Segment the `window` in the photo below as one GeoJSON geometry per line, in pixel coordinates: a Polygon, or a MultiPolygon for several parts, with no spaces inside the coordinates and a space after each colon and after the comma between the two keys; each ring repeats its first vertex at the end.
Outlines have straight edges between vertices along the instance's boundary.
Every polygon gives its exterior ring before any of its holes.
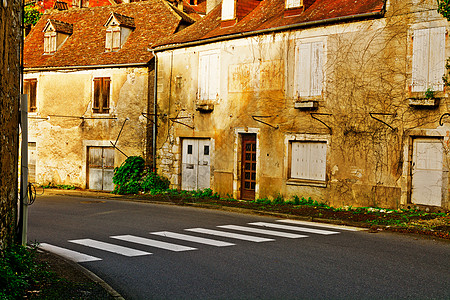
{"type": "Polygon", "coordinates": [[[218,98],[219,88],[219,54],[216,52],[207,52],[205,53],[200,53],[199,64],[199,87],[198,94],[199,100],[212,100],[218,98]]]}
{"type": "Polygon", "coordinates": [[[297,8],[302,6],[302,0],[286,0],[286,9],[293,8],[297,8]]]}
{"type": "Polygon", "coordinates": [[[57,38],[57,33],[55,32],[46,32],[44,35],[44,54],[52,54],[56,52],[57,38]]]}
{"type": "Polygon", "coordinates": [[[313,42],[309,43],[298,43],[296,46],[295,89],[295,93],[298,97],[319,96],[322,94],[323,77],[323,68],[322,64],[323,50],[324,46],[323,42],[313,42]]]}
{"type": "Polygon", "coordinates": [[[233,20],[235,17],[235,0],[223,0],[222,3],[222,14],[221,19],[224,20],[233,20]]]}
{"type": "Polygon", "coordinates": [[[106,40],[105,47],[106,51],[116,51],[120,49],[121,45],[121,36],[120,27],[116,27],[114,28],[110,28],[106,30],[106,40]]]}
{"type": "Polygon", "coordinates": [[[96,113],[109,113],[110,97],[110,78],[95,78],[94,81],[94,91],[93,112],[96,113]]]}
{"type": "Polygon", "coordinates": [[[290,179],[310,180],[325,182],[326,178],[326,157],[327,143],[320,141],[290,141],[290,147],[290,179]]]}
{"type": "Polygon", "coordinates": [[[413,43],[412,74],[412,92],[422,92],[430,88],[435,91],[442,91],[444,87],[442,77],[445,72],[445,27],[439,27],[435,28],[430,28],[414,30],[413,43]]]}
{"type": "Polygon", "coordinates": [[[28,94],[28,112],[36,112],[36,92],[37,80],[35,79],[25,79],[23,85],[24,94],[28,94]]]}

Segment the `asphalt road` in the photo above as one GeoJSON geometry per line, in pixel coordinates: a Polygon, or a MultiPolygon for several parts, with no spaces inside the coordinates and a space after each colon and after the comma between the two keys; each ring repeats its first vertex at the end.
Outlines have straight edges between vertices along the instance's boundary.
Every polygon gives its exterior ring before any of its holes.
{"type": "MultiPolygon", "coordinates": [[[[369,233],[365,231],[351,231],[338,227],[326,228],[313,224],[291,224],[279,219],[211,210],[113,200],[103,200],[64,196],[40,196],[29,210],[29,242],[36,241],[45,246],[59,251],[70,250],[91,257],[81,264],[103,279],[127,299],[450,299],[450,243],[446,242],[388,233],[369,233]],[[247,236],[216,236],[225,232],[247,236]]],[[[87,257],[72,256],[81,261],[87,257]]]]}

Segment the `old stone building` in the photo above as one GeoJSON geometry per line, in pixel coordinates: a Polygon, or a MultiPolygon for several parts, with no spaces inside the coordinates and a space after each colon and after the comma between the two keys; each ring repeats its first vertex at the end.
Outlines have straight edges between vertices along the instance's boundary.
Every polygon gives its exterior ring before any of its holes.
{"type": "Polygon", "coordinates": [[[13,242],[17,217],[18,166],[19,128],[20,70],[20,47],[21,43],[20,18],[20,9],[21,1],[15,0],[2,0],[0,3],[0,113],[0,127],[1,129],[0,140],[0,247],[13,242]]]}
{"type": "Polygon", "coordinates": [[[121,164],[127,156],[138,155],[145,156],[148,133],[147,129],[148,107],[153,98],[153,56],[148,47],[158,39],[169,36],[193,22],[191,18],[173,7],[164,0],[151,0],[120,5],[72,10],[43,15],[25,41],[25,64],[24,87],[30,99],[29,116],[30,181],[42,184],[63,184],[98,190],[113,190],[113,169],[121,164]]]}
{"type": "Polygon", "coordinates": [[[286,197],[303,196],[335,206],[376,206],[393,208],[419,206],[449,209],[448,150],[450,130],[448,112],[448,91],[443,84],[446,57],[450,56],[447,21],[437,13],[435,0],[401,0],[332,1],[322,0],[223,0],[203,19],[192,26],[154,46],[158,63],[157,81],[158,125],[157,147],[159,172],[169,177],[173,187],[185,189],[211,188],[223,195],[231,195],[239,199],[274,197],[279,193],[286,197]]]}

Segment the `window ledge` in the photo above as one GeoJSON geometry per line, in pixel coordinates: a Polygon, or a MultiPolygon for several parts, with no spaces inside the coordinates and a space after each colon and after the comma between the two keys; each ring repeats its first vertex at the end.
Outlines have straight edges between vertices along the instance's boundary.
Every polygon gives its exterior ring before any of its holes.
{"type": "Polygon", "coordinates": [[[202,112],[209,113],[207,112],[212,112],[214,109],[214,103],[211,101],[204,100],[200,100],[196,102],[196,110],[202,112]]]}
{"type": "Polygon", "coordinates": [[[431,108],[439,106],[440,98],[435,98],[437,97],[431,98],[416,97],[412,98],[408,98],[408,100],[409,106],[414,107],[422,107],[431,108]]]}
{"type": "Polygon", "coordinates": [[[296,179],[290,178],[292,179],[288,179],[286,183],[287,185],[306,186],[320,187],[325,188],[327,187],[327,183],[324,181],[311,180],[301,179],[296,179]]]}
{"type": "Polygon", "coordinates": [[[302,100],[300,101],[295,101],[294,106],[295,109],[304,110],[314,110],[318,109],[319,103],[317,100],[302,100]]]}

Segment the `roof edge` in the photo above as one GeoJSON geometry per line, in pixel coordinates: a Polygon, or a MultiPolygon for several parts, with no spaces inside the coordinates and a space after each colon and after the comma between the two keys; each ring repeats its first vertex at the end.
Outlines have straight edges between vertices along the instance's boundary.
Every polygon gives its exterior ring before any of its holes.
{"type": "Polygon", "coordinates": [[[236,39],[261,34],[276,32],[293,29],[308,27],[319,25],[330,24],[354,20],[366,19],[375,18],[380,18],[384,16],[385,12],[385,4],[382,9],[379,11],[355,15],[345,16],[328,19],[319,20],[311,21],[289,25],[246,32],[214,37],[200,40],[176,44],[172,44],[161,46],[156,47],[150,50],[153,52],[161,52],[161,51],[177,49],[185,47],[191,47],[208,43],[236,39]]]}
{"type": "Polygon", "coordinates": [[[103,65],[99,65],[77,66],[68,66],[46,67],[38,67],[24,68],[24,72],[45,71],[63,70],[74,69],[89,69],[110,68],[121,68],[132,67],[147,66],[151,64],[152,56],[148,62],[142,63],[135,63],[119,64],[103,65]]]}

